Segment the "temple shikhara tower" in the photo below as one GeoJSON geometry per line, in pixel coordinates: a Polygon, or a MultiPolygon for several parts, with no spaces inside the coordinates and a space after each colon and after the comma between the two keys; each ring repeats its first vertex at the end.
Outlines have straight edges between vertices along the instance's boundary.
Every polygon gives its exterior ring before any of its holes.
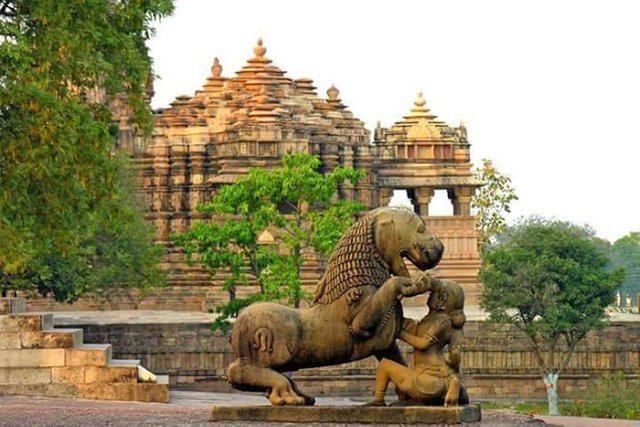
{"type": "MultiPolygon", "coordinates": [[[[224,77],[221,63],[214,59],[210,74],[202,88],[191,95],[177,97],[170,107],[157,113],[155,133],[143,145],[134,138],[119,143],[123,148],[135,152],[134,158],[139,170],[139,189],[148,210],[147,219],[157,226],[159,241],[169,247],[166,266],[171,271],[170,286],[147,304],[159,308],[199,309],[226,297],[220,286],[225,273],[220,273],[213,279],[196,266],[187,266],[179,248],[170,247],[169,238],[171,234],[185,231],[193,221],[203,219],[196,206],[209,200],[221,186],[230,184],[253,167],[270,168],[279,166],[281,157],[288,153],[306,152],[319,156],[323,170],[330,170],[340,165],[366,170],[366,178],[354,186],[346,183],[340,190],[340,197],[363,203],[370,209],[388,204],[395,190],[405,190],[416,212],[424,217],[432,231],[440,236],[446,247],[445,257],[436,271],[440,276],[458,281],[463,285],[471,305],[477,302],[477,272],[480,266],[475,218],[471,215],[470,202],[475,190],[481,183],[472,177],[466,129],[462,123],[457,127],[450,127],[431,113],[420,93],[406,116],[389,128],[376,127],[373,136],[342,102],[337,87],[331,86],[322,97],[308,78],[290,78],[267,57],[262,41],[258,41],[253,57],[232,77],[224,77]],[[435,190],[446,190],[453,206],[453,216],[429,216],[429,204],[435,190]]],[[[321,264],[311,261],[304,272],[304,283],[312,287],[321,274],[321,264]]]]}

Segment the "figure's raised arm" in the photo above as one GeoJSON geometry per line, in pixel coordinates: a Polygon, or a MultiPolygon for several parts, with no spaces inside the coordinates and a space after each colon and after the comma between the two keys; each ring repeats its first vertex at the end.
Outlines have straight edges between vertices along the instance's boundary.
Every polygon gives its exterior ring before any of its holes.
{"type": "Polygon", "coordinates": [[[415,335],[407,332],[403,330],[400,334],[399,338],[418,350],[425,350],[427,349],[439,341],[437,337],[439,333],[443,328],[442,323],[434,330],[429,333],[425,333],[420,336],[415,335]]]}

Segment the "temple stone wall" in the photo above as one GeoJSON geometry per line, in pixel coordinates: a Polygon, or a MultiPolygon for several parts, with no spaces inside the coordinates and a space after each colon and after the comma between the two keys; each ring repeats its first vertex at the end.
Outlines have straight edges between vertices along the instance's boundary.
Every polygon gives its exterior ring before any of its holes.
{"type": "MultiPolygon", "coordinates": [[[[171,384],[192,389],[211,390],[230,390],[222,377],[225,369],[233,360],[228,336],[211,332],[207,323],[199,324],[155,324],[73,325],[84,329],[85,337],[94,342],[111,342],[116,358],[141,359],[144,365],[156,372],[170,375],[171,384]]],[[[544,386],[526,339],[520,331],[509,325],[500,325],[468,320],[465,329],[465,338],[462,364],[465,382],[474,398],[510,397],[527,398],[545,398],[544,386]]],[[[574,355],[559,383],[560,393],[563,398],[578,396],[587,386],[590,379],[620,371],[631,377],[640,373],[640,322],[619,322],[611,324],[602,330],[593,332],[577,347],[574,355]]],[[[298,385],[313,394],[366,394],[372,392],[377,362],[372,357],[358,362],[323,368],[302,370],[294,374],[298,385]]],[[[402,346],[409,359],[411,348],[402,346]]]]}

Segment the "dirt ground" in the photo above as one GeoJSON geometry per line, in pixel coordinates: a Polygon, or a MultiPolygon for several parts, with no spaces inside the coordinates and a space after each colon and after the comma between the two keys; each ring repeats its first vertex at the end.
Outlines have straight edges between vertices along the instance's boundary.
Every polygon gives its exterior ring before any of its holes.
{"type": "MultiPolygon", "coordinates": [[[[268,403],[263,397],[255,395],[175,391],[171,393],[171,404],[128,402],[115,402],[73,399],[16,396],[0,396],[0,426],[154,426],[158,425],[191,426],[206,426],[215,424],[209,420],[213,405],[264,405],[268,403]]],[[[483,421],[474,425],[491,426],[507,426],[516,424],[545,425],[542,421],[511,411],[501,410],[489,410],[483,412],[483,421]]],[[[359,405],[361,401],[344,398],[319,398],[317,404],[330,406],[359,405]]],[[[221,426],[243,426],[249,423],[216,423],[221,426]]],[[[252,425],[263,425],[266,423],[252,423],[252,425]]],[[[301,426],[292,422],[289,426],[301,426]]]]}

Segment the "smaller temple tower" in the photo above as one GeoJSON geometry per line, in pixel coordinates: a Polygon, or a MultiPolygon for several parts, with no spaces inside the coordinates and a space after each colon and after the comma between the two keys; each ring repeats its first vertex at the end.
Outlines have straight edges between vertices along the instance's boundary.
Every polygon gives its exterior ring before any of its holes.
{"type": "Polygon", "coordinates": [[[377,126],[374,132],[375,158],[374,168],[377,173],[377,181],[380,197],[379,206],[388,205],[394,190],[406,190],[415,211],[425,219],[431,231],[441,238],[446,248],[443,260],[437,268],[437,272],[441,277],[457,281],[463,285],[469,306],[477,306],[479,291],[477,276],[480,265],[476,219],[471,213],[471,199],[476,189],[484,184],[472,175],[470,159],[470,145],[467,139],[467,132],[463,122],[457,127],[452,127],[441,121],[427,108],[422,93],[418,93],[412,109],[404,118],[388,128],[377,126]],[[436,190],[446,190],[453,207],[453,216],[430,216],[429,205],[436,190]]]}

